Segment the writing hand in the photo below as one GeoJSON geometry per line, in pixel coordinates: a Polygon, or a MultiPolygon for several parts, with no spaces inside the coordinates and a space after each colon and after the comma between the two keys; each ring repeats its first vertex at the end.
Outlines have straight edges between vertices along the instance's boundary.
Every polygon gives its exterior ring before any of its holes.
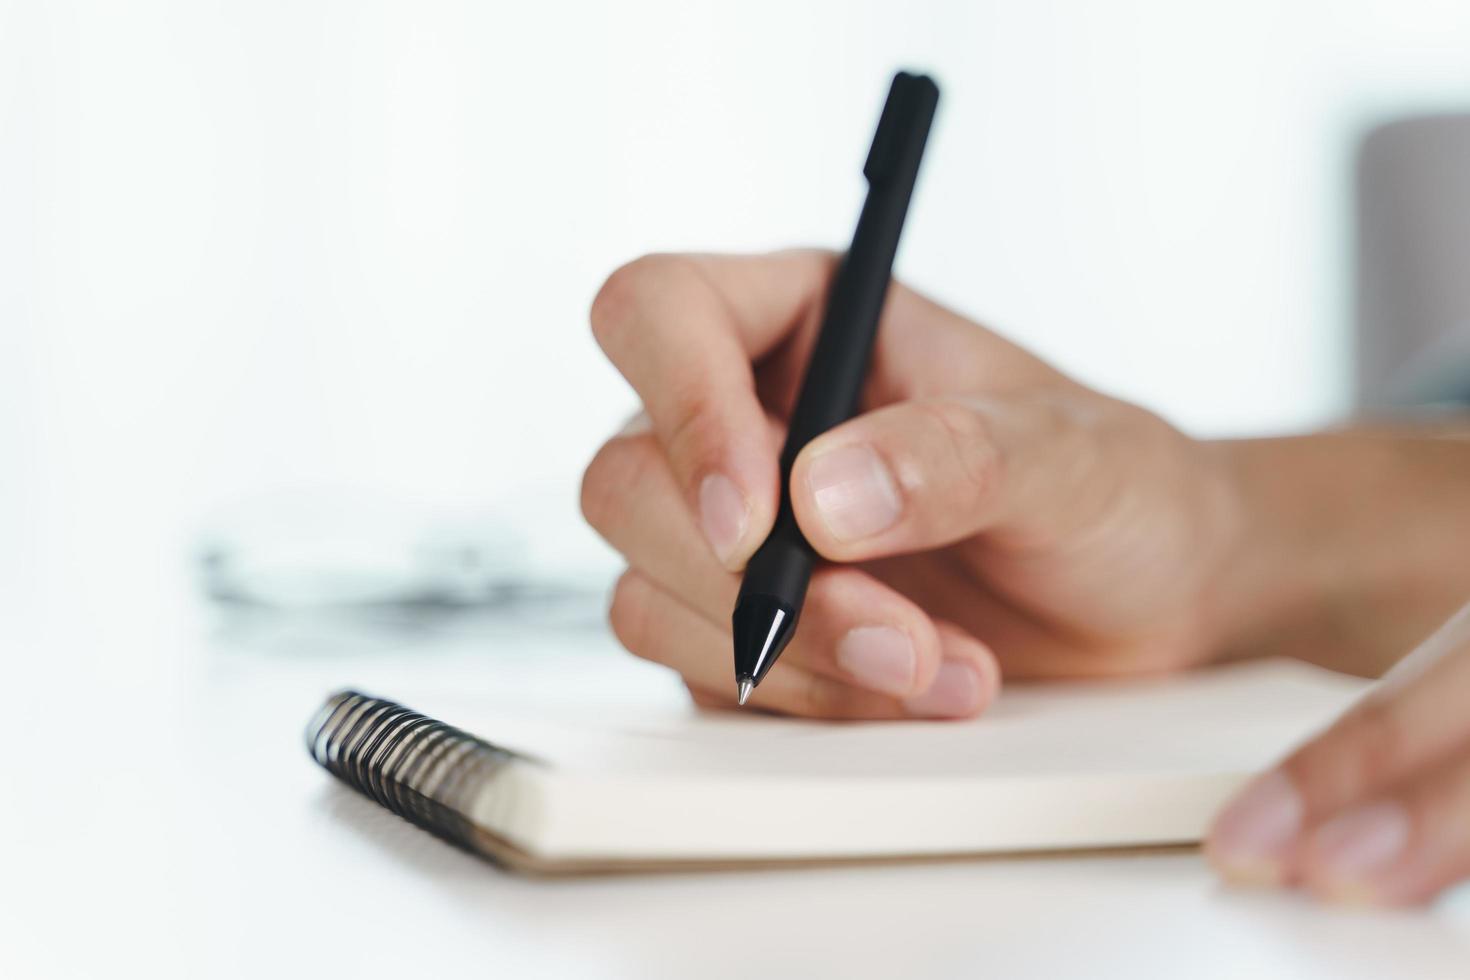
{"type": "MultiPolygon", "coordinates": [[[[803,450],[792,472],[793,507],[806,538],[831,563],[816,571],[796,637],[751,703],[771,710],[831,718],[966,717],[980,712],[997,690],[1000,668],[1011,677],[1081,676],[1171,669],[1203,661],[1214,648],[1218,583],[1237,525],[1232,485],[1216,453],[1146,411],[1088,390],[1004,339],[895,283],[885,308],[860,416],[817,438],[803,450]]],[[[779,500],[778,455],[835,258],[822,252],[793,252],[754,257],[650,256],[617,270],[598,294],[591,316],[594,335],[643,402],[646,415],[603,447],[585,473],[582,498],[587,519],[628,561],[610,607],[613,630],[630,652],[677,669],[700,704],[733,704],[729,623],[741,566],[769,532],[779,500]]]]}

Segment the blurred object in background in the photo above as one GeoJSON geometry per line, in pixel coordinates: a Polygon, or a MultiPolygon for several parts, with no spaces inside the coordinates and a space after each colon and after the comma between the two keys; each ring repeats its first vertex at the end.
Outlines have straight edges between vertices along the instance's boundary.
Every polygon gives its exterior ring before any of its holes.
{"type": "Polygon", "coordinates": [[[533,552],[509,515],[525,508],[460,509],[414,503],[345,490],[312,489],[263,495],[222,510],[206,527],[197,552],[202,589],[220,611],[229,637],[278,649],[359,650],[432,634],[453,634],[507,623],[599,628],[607,575],[600,567],[588,568],[584,559],[559,565],[533,552]]]}
{"type": "Polygon", "coordinates": [[[1363,139],[1357,162],[1358,253],[1357,344],[1358,403],[1365,408],[1470,404],[1470,112],[1404,118],[1373,127],[1363,139]]]}

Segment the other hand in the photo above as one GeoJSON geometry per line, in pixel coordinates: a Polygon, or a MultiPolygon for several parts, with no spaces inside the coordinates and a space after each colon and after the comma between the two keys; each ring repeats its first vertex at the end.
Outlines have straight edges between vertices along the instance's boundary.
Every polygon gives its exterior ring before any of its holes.
{"type": "Polygon", "coordinates": [[[1256,884],[1300,887],[1332,901],[1393,905],[1423,902],[1470,873],[1470,609],[1469,605],[1413,653],[1338,722],[1253,783],[1219,818],[1206,846],[1211,861],[1228,879],[1256,884]]]}

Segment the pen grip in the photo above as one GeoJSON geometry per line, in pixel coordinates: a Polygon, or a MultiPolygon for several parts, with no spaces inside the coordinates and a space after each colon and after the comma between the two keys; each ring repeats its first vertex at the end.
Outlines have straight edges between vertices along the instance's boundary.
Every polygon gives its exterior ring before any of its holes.
{"type": "Polygon", "coordinates": [[[783,604],[790,603],[793,607],[789,613],[794,620],[800,609],[816,559],[814,550],[799,529],[788,502],[784,501],[772,532],[748,561],[740,593],[741,597],[754,593],[781,597],[783,604]]]}

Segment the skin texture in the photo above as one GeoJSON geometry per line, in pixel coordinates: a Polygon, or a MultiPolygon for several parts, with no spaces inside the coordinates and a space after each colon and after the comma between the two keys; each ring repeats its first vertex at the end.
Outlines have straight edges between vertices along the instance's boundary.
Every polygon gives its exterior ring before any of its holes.
{"type": "MultiPolygon", "coordinates": [[[[1212,442],[1192,440],[1150,412],[1091,391],[1004,339],[895,283],[887,300],[860,415],[805,446],[790,476],[794,511],[806,537],[829,563],[815,572],[798,634],[749,707],[823,719],[964,718],[983,712],[1004,678],[1055,678],[1172,671],[1226,658],[1284,653],[1363,673],[1379,672],[1470,596],[1470,498],[1470,447],[1459,428],[1367,429],[1291,439],[1212,442]]],[[[647,256],[613,272],[594,302],[590,318],[597,341],[639,396],[645,409],[597,452],[584,477],[581,505],[588,520],[628,561],[610,606],[611,627],[630,652],[676,669],[701,706],[733,705],[729,619],[743,564],[771,529],[779,498],[778,455],[835,258],[817,251],[757,256],[647,256]]],[[[1356,797],[1318,797],[1309,785],[1311,769],[1290,765],[1266,786],[1271,820],[1284,827],[1293,805],[1300,835],[1356,797]]],[[[1234,877],[1285,883],[1316,881],[1283,845],[1265,856],[1214,844],[1211,858],[1234,877]]],[[[1225,819],[1222,841],[1252,839],[1250,818],[1225,819]]],[[[1386,894],[1384,900],[1418,900],[1433,892],[1423,887],[1386,894]]],[[[1377,820],[1380,850],[1399,831],[1377,820]]]]}

